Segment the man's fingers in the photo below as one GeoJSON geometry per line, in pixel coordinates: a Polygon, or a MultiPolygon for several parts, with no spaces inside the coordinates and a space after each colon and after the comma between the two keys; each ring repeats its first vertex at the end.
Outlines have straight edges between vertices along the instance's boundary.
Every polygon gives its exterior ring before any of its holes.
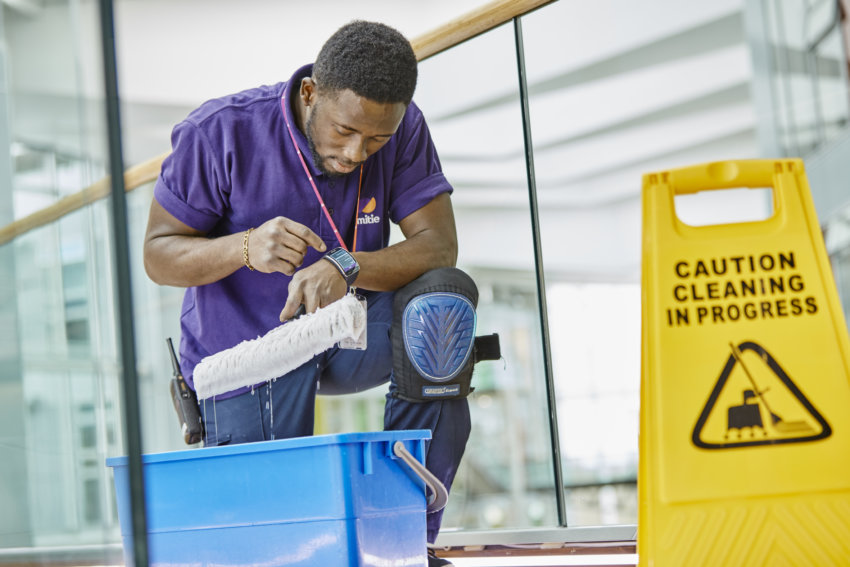
{"type": "Polygon", "coordinates": [[[297,268],[299,268],[302,264],[305,256],[289,249],[278,251],[275,258],[270,262],[270,266],[276,271],[280,272],[288,276],[293,276],[297,268]]]}
{"type": "Polygon", "coordinates": [[[286,219],[286,231],[297,237],[308,245],[321,252],[326,251],[326,246],[322,239],[306,226],[290,219],[286,219]]]}
{"type": "Polygon", "coordinates": [[[318,309],[325,306],[344,295],[347,288],[338,271],[327,262],[318,262],[296,272],[288,287],[289,295],[285,306],[280,316],[282,322],[293,317],[299,305],[303,303],[306,313],[313,313],[318,309]]]}
{"type": "Polygon", "coordinates": [[[290,292],[289,296],[285,305],[279,316],[280,322],[285,322],[294,317],[300,306],[302,306],[301,295],[297,293],[290,292]]]}
{"type": "Polygon", "coordinates": [[[310,246],[320,252],[325,252],[327,247],[320,237],[309,228],[302,224],[285,217],[279,216],[266,222],[252,233],[249,243],[249,255],[253,266],[264,273],[279,272],[292,277],[296,270],[302,266],[310,246]]]}
{"type": "Polygon", "coordinates": [[[321,306],[319,302],[319,298],[314,295],[304,296],[303,304],[307,313],[313,313],[321,306]]]}

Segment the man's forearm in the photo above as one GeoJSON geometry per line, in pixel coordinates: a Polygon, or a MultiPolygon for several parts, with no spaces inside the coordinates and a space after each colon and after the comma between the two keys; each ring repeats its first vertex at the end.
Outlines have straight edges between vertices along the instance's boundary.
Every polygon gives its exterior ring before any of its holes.
{"type": "Polygon", "coordinates": [[[454,239],[448,240],[434,231],[424,231],[401,242],[381,250],[372,252],[358,252],[354,255],[360,265],[360,272],[354,286],[376,291],[393,291],[405,285],[427,271],[442,267],[452,267],[457,263],[457,245],[454,239]]]}
{"type": "Polygon", "coordinates": [[[151,279],[158,284],[181,287],[200,286],[217,281],[231,274],[244,265],[242,250],[242,232],[212,239],[202,236],[169,235],[156,237],[147,241],[145,245],[144,262],[146,271],[151,279]]]}

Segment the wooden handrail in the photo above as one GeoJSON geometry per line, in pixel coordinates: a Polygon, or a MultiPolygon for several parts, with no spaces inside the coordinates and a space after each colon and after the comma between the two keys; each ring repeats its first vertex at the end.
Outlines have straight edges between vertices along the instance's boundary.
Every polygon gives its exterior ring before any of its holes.
{"type": "Polygon", "coordinates": [[[525,14],[555,0],[495,0],[448,22],[431,31],[414,38],[411,43],[419,61],[437,54],[498,26],[514,18],[525,14]]]}
{"type": "MultiPolygon", "coordinates": [[[[5,226],[0,231],[0,246],[25,233],[58,220],[68,214],[109,195],[111,190],[111,178],[107,176],[82,190],[67,196],[52,204],[5,226]]],[[[127,169],[125,173],[125,188],[128,192],[156,179],[159,173],[162,162],[168,152],[157,157],[127,169]]]]}
{"type": "MultiPolygon", "coordinates": [[[[555,0],[494,0],[410,41],[418,60],[421,61],[481,34],[510,20],[534,10],[555,0]]],[[[74,194],[69,195],[50,205],[0,228],[0,246],[27,232],[55,221],[70,213],[109,195],[110,191],[110,178],[106,177],[74,194]]],[[[125,190],[128,192],[157,179],[163,161],[171,152],[167,152],[127,169],[125,173],[125,190]]]]}

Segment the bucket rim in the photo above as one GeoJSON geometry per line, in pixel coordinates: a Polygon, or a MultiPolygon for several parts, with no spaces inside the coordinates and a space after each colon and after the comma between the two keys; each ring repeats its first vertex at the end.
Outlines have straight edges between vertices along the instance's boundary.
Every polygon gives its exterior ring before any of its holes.
{"type": "MultiPolygon", "coordinates": [[[[426,429],[420,430],[399,430],[372,432],[355,432],[317,435],[212,447],[205,447],[160,453],[142,454],[143,464],[147,464],[220,457],[235,454],[259,453],[291,449],[330,445],[337,445],[361,443],[408,441],[423,441],[431,439],[431,431],[426,429]]],[[[125,455],[106,458],[107,467],[122,467],[128,465],[129,457],[125,455]]]]}

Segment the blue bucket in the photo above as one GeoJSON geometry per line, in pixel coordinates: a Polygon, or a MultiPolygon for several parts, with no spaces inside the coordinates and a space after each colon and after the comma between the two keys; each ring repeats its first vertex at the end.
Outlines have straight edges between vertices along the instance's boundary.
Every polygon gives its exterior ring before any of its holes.
{"type": "MultiPolygon", "coordinates": [[[[290,565],[324,567],[347,566],[426,565],[426,484],[398,455],[398,445],[415,459],[413,466],[424,463],[425,443],[432,436],[428,430],[414,430],[326,435],[143,455],[148,527],[149,559],[151,565],[290,565]]],[[[132,527],[129,494],[128,457],[107,458],[106,465],[113,468],[119,517],[127,565],[132,565],[132,527]]]]}

